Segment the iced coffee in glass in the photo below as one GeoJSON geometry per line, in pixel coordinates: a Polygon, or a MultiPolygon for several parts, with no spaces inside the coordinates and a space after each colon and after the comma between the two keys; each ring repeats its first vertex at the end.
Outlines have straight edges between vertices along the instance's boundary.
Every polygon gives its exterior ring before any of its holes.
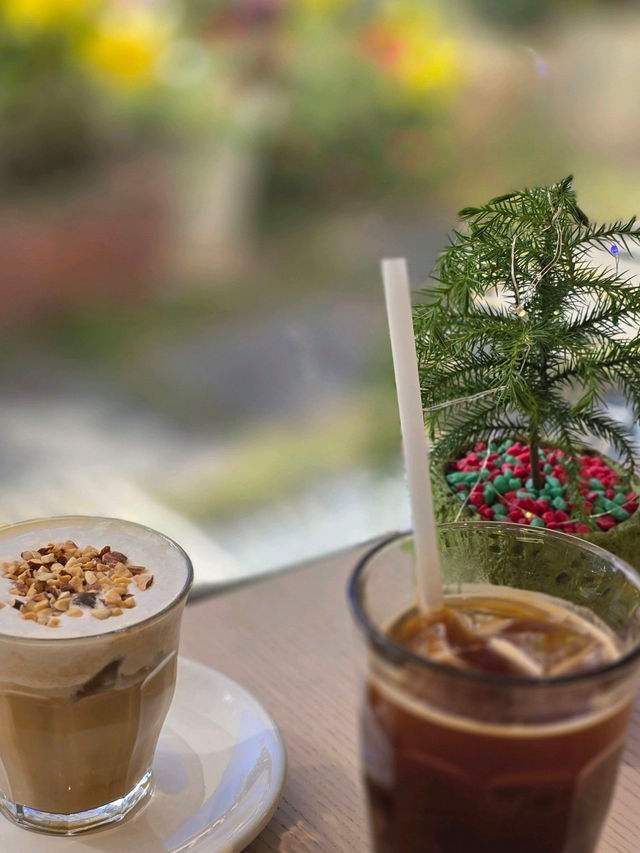
{"type": "Polygon", "coordinates": [[[193,575],[190,561],[182,549],[166,537],[143,526],[121,520],[85,517],[64,517],[19,523],[0,530],[0,810],[20,826],[68,835],[121,819],[153,791],[151,766],[156,743],[174,691],[180,621],[193,575]]]}
{"type": "Polygon", "coordinates": [[[492,522],[443,525],[440,532],[446,606],[436,613],[422,614],[416,608],[412,538],[401,535],[371,551],[357,568],[350,582],[351,607],[363,637],[366,663],[361,710],[361,742],[375,853],[593,853],[611,801],[638,674],[640,651],[640,579],[634,570],[616,557],[580,539],[555,532],[492,522]]]}

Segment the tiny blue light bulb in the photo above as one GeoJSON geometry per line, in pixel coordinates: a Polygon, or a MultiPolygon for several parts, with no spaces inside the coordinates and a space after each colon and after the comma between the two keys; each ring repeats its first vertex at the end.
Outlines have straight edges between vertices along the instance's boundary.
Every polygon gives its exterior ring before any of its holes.
{"type": "Polygon", "coordinates": [[[619,253],[619,248],[617,244],[613,243],[609,248],[610,253],[616,257],[619,253]]]}

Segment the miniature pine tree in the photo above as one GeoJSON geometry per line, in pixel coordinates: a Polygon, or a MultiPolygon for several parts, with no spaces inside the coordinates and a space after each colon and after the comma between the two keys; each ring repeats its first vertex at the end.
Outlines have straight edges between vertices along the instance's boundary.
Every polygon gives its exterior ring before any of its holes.
{"type": "Polygon", "coordinates": [[[543,437],[575,460],[586,434],[606,439],[616,450],[628,475],[633,471],[634,449],[629,431],[608,414],[602,396],[613,386],[623,392],[637,420],[640,416],[640,302],[640,287],[631,276],[618,273],[618,252],[640,242],[640,230],[634,218],[601,226],[592,224],[578,206],[571,176],[557,183],[500,196],[479,207],[466,208],[458,214],[467,227],[455,231],[436,265],[436,288],[421,291],[423,301],[414,308],[414,323],[426,428],[434,444],[434,458],[445,460],[480,439],[521,437],[528,442],[534,486],[540,487],[538,452],[543,437]],[[610,252],[611,264],[595,265],[591,251],[598,246],[610,252]]]}

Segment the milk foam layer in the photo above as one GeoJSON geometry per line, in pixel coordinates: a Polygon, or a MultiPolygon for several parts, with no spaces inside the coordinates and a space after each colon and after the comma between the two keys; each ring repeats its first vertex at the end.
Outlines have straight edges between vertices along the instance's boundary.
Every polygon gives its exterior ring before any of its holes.
{"type": "Polygon", "coordinates": [[[14,582],[0,575],[0,601],[6,605],[0,611],[0,635],[10,635],[17,638],[35,638],[49,641],[106,634],[131,627],[164,610],[183,593],[190,577],[190,565],[183,552],[163,536],[142,526],[118,520],[71,517],[58,519],[46,519],[18,524],[0,531],[0,562],[9,561],[19,558],[22,551],[36,549],[51,542],[58,542],[71,539],[80,547],[91,545],[100,548],[105,545],[126,555],[130,564],[144,566],[153,576],[153,584],[143,592],[132,582],[130,592],[135,595],[136,607],[123,610],[122,614],[102,620],[92,617],[89,608],[83,608],[83,616],[74,618],[62,613],[58,627],[53,628],[23,619],[18,611],[10,606],[16,596],[8,593],[14,582]]]}
{"type": "MultiPolygon", "coordinates": [[[[117,685],[150,675],[176,654],[181,614],[192,577],[190,562],[180,548],[160,534],[139,525],[119,520],[76,516],[25,522],[0,530],[0,559],[15,559],[23,550],[69,539],[80,545],[109,545],[154,574],[154,581],[150,589],[135,595],[139,606],[102,621],[94,618],[87,609],[81,617],[61,616],[59,627],[53,628],[22,619],[18,611],[10,607],[0,609],[0,694],[15,691],[41,697],[62,697],[73,702],[79,691],[86,692],[106,668],[117,673],[117,685]]],[[[0,585],[10,583],[6,578],[0,578],[0,585]]]]}

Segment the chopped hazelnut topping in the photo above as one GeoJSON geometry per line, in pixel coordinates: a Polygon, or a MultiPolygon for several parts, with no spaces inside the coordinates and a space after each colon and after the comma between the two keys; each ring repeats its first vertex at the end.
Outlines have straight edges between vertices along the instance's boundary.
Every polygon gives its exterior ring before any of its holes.
{"type": "Polygon", "coordinates": [[[94,592],[83,591],[75,595],[72,602],[76,605],[81,605],[86,606],[90,608],[94,608],[96,604],[96,596],[94,592]]]}
{"type": "Polygon", "coordinates": [[[100,608],[95,608],[90,611],[91,615],[101,620],[107,618],[111,616],[111,610],[107,607],[98,607],[100,608]]]}
{"type": "Polygon", "coordinates": [[[128,558],[120,552],[111,550],[102,555],[103,562],[107,564],[126,563],[128,558]]]}
{"type": "MultiPolygon", "coordinates": [[[[127,556],[106,545],[99,549],[90,545],[80,548],[71,540],[22,551],[21,558],[0,563],[0,573],[12,583],[9,594],[23,598],[8,598],[7,603],[20,612],[21,617],[51,627],[58,627],[63,616],[80,617],[87,608],[94,618],[102,619],[122,615],[122,608],[130,609],[136,606],[136,600],[129,590],[132,581],[141,592],[147,590],[153,584],[153,576],[144,566],[129,565],[127,556]]],[[[0,602],[0,608],[6,605],[0,602]]]]}
{"type": "Polygon", "coordinates": [[[122,603],[122,599],[120,593],[115,589],[110,589],[105,595],[103,600],[105,604],[118,606],[122,603]]]}

